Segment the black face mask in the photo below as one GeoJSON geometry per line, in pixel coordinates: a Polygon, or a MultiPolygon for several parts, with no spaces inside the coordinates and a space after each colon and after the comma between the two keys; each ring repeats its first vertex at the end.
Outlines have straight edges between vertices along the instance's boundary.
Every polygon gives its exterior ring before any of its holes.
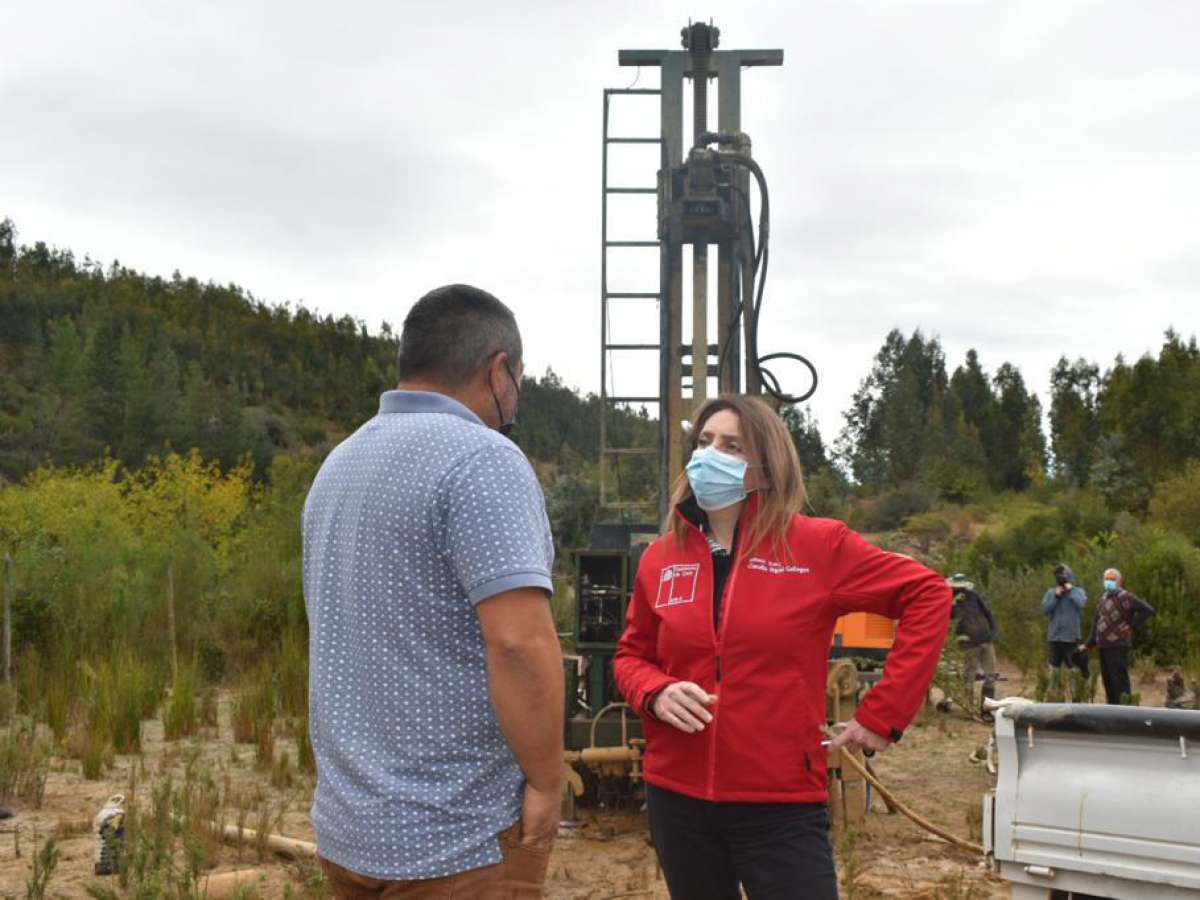
{"type": "Polygon", "coordinates": [[[500,423],[497,430],[502,436],[509,437],[515,425],[516,407],[519,402],[520,388],[519,383],[508,364],[506,360],[504,364],[506,370],[516,389],[517,397],[514,407],[511,419],[506,422],[504,414],[494,389],[492,389],[493,398],[500,423]]]}

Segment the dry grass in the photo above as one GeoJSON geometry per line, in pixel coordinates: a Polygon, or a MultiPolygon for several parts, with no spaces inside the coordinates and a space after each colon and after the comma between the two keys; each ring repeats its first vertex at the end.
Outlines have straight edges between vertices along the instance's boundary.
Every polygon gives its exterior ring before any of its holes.
{"type": "Polygon", "coordinates": [[[50,756],[50,749],[45,742],[38,738],[33,724],[26,720],[9,726],[0,738],[0,802],[7,803],[17,800],[40,809],[45,796],[45,788],[50,756]]]}

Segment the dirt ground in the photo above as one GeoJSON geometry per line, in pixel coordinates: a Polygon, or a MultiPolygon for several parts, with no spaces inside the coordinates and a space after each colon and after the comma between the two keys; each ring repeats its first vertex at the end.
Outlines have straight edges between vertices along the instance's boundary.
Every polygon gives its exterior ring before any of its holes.
{"type": "MultiPolygon", "coordinates": [[[[24,897],[35,841],[57,832],[61,857],[47,896],[86,898],[86,886],[94,880],[91,820],[110,794],[127,790],[132,769],[142,771],[143,786],[162,772],[181,780],[188,755],[196,755],[225,787],[267,785],[267,775],[255,769],[253,747],[232,744],[228,696],[220,704],[219,727],[198,739],[164,743],[159,720],[144,723],[143,757],[119,757],[104,780],[84,781],[77,760],[55,760],[42,809],[14,808],[15,818],[0,823],[0,898],[24,897]]],[[[844,897],[1000,899],[1011,895],[971,854],[923,833],[901,815],[887,815],[879,798],[852,846],[843,840],[838,847],[844,897]]],[[[878,777],[916,811],[953,832],[978,841],[980,798],[994,782],[981,765],[969,761],[971,751],[987,742],[987,728],[954,711],[947,714],[927,710],[897,745],[875,758],[878,777]]],[[[646,833],[644,813],[637,809],[615,811],[583,809],[576,824],[562,828],[550,864],[546,895],[553,900],[613,900],[617,898],[668,898],[646,833]]],[[[320,893],[303,893],[302,884],[313,877],[312,869],[271,858],[260,864],[252,848],[225,848],[213,873],[253,867],[262,870],[255,884],[258,897],[282,897],[290,885],[296,896],[313,897],[320,893]]],[[[268,789],[269,799],[282,813],[280,832],[310,842],[314,837],[308,815],[313,780],[295,773],[290,787],[268,789]]],[[[1162,703],[1165,680],[1160,672],[1153,684],[1139,684],[1145,706],[1162,703]]],[[[1007,671],[1010,680],[1001,684],[1000,695],[1019,694],[1024,687],[1016,671],[1007,671]]],[[[281,738],[278,747],[288,748],[289,740],[281,738]]]]}

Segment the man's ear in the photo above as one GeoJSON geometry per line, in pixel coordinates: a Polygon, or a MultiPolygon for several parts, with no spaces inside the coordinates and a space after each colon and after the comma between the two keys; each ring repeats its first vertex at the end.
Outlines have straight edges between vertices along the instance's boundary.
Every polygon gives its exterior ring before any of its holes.
{"type": "Polygon", "coordinates": [[[505,371],[506,353],[500,352],[492,356],[488,362],[485,375],[487,388],[498,395],[502,392],[506,376],[505,371]]]}

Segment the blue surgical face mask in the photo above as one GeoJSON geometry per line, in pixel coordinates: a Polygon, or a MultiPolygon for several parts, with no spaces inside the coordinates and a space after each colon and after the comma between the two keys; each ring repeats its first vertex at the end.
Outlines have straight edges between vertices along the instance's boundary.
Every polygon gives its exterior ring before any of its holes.
{"type": "Polygon", "coordinates": [[[1111,592],[1115,592],[1118,588],[1118,584],[1116,580],[1110,579],[1105,579],[1103,583],[1106,591],[1111,592]]]}
{"type": "Polygon", "coordinates": [[[710,446],[695,451],[686,467],[686,474],[698,504],[704,510],[713,511],[725,508],[744,500],[747,496],[744,482],[748,464],[743,460],[716,450],[710,446]]]}

